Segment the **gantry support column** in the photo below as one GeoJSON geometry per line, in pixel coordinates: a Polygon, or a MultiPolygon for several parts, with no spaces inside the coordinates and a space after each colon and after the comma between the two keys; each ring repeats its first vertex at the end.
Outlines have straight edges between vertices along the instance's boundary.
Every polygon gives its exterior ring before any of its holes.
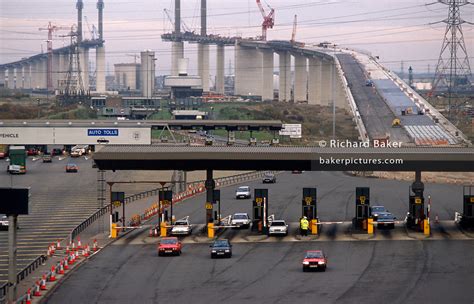
{"type": "Polygon", "coordinates": [[[333,89],[334,63],[329,61],[323,61],[322,64],[322,85],[321,100],[321,104],[322,106],[326,106],[330,105],[333,101],[333,89]]]}
{"type": "Polygon", "coordinates": [[[308,100],[307,95],[307,89],[308,85],[307,84],[308,80],[307,63],[307,58],[302,55],[294,55],[295,61],[295,69],[294,92],[294,102],[305,102],[308,100]]]}
{"type": "Polygon", "coordinates": [[[280,52],[279,55],[279,101],[291,101],[291,56],[289,52],[280,52]]]}
{"type": "Polygon", "coordinates": [[[7,83],[6,87],[10,89],[14,89],[14,68],[8,68],[7,73],[7,83]]]}
{"type": "Polygon", "coordinates": [[[240,45],[236,45],[235,50],[235,95],[248,96],[262,96],[262,62],[263,64],[262,53],[258,49],[254,48],[241,47],[240,45]]]}
{"type": "Polygon", "coordinates": [[[209,223],[213,222],[213,204],[214,200],[213,196],[215,187],[215,182],[213,178],[213,170],[209,168],[206,172],[206,180],[205,184],[206,192],[206,205],[205,203],[206,211],[206,224],[209,223]]]}
{"type": "Polygon", "coordinates": [[[273,73],[274,63],[274,55],[273,50],[267,50],[265,49],[261,51],[263,64],[262,71],[262,75],[263,79],[262,84],[262,101],[272,101],[274,97],[273,73]]]}
{"type": "Polygon", "coordinates": [[[217,52],[216,61],[216,92],[219,94],[224,94],[225,84],[225,79],[224,75],[225,69],[225,46],[223,45],[217,45],[216,52],[217,52]]]}
{"type": "Polygon", "coordinates": [[[321,78],[322,72],[322,61],[317,58],[309,58],[309,62],[308,85],[308,103],[315,105],[321,105],[321,98],[322,76],[321,78]]]}

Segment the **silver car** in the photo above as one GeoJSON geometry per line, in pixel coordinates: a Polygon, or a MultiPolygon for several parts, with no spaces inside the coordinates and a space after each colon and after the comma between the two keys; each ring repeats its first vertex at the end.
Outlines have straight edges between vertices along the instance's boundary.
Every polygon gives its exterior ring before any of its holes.
{"type": "Polygon", "coordinates": [[[244,199],[251,198],[250,186],[240,186],[236,191],[236,199],[244,199]]]}
{"type": "Polygon", "coordinates": [[[231,221],[231,225],[234,226],[245,228],[249,228],[250,226],[251,220],[248,214],[246,213],[235,213],[232,217],[231,221]]]}
{"type": "Polygon", "coordinates": [[[283,220],[273,220],[269,228],[268,234],[271,235],[288,235],[288,224],[283,220]]]}
{"type": "Polygon", "coordinates": [[[176,221],[171,231],[171,234],[174,235],[190,235],[192,232],[192,227],[189,221],[190,220],[180,220],[176,221]]]}

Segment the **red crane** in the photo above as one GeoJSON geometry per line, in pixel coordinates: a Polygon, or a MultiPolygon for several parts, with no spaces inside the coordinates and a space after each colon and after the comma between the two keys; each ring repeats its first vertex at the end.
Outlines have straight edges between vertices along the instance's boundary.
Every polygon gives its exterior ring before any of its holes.
{"type": "Polygon", "coordinates": [[[53,39],[53,32],[63,29],[70,29],[66,27],[62,27],[54,25],[53,26],[51,22],[49,22],[47,28],[39,28],[39,31],[43,31],[47,30],[48,32],[47,49],[48,54],[47,71],[47,87],[50,92],[53,88],[52,77],[52,59],[53,43],[52,45],[53,39]]]}
{"type": "Polygon", "coordinates": [[[266,42],[267,29],[272,28],[273,28],[274,24],[275,9],[271,8],[267,3],[267,5],[270,10],[269,14],[267,15],[260,0],[256,0],[257,4],[259,8],[263,18],[262,27],[262,34],[261,39],[266,42]]]}

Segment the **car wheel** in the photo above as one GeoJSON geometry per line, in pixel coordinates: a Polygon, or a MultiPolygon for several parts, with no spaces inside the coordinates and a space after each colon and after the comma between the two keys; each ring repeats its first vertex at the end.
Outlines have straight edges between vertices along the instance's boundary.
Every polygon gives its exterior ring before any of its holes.
{"type": "Polygon", "coordinates": [[[231,258],[232,257],[232,253],[231,252],[228,256],[228,258],[231,258]]]}
{"type": "Polygon", "coordinates": [[[162,256],[161,252],[158,252],[158,256],[162,256]]]}

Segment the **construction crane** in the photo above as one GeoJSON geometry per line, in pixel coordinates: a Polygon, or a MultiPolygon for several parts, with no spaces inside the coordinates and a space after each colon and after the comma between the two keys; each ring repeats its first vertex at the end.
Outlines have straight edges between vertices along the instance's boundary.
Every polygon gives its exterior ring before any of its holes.
{"type": "Polygon", "coordinates": [[[136,54],[126,54],[126,56],[134,57],[134,62],[136,65],[137,61],[137,60],[140,56],[136,54]]]}
{"type": "Polygon", "coordinates": [[[262,27],[262,33],[261,40],[266,41],[267,33],[267,29],[269,29],[273,28],[274,24],[274,22],[275,10],[266,3],[270,11],[268,15],[267,16],[265,10],[263,7],[260,0],[256,0],[256,2],[258,6],[263,18],[262,27]]]}
{"type": "Polygon", "coordinates": [[[297,24],[297,16],[295,13],[294,17],[293,28],[292,30],[291,43],[294,44],[296,40],[295,41],[296,36],[297,24]]]}
{"type": "MultiPolygon", "coordinates": [[[[164,11],[165,14],[170,22],[172,26],[174,26],[174,22],[172,18],[171,17],[169,10],[165,8],[164,11]]],[[[182,23],[182,29],[186,32],[192,32],[192,31],[188,25],[183,21],[181,21],[182,23]]]]}
{"type": "Polygon", "coordinates": [[[47,27],[45,28],[39,28],[39,31],[48,31],[47,50],[48,54],[47,67],[47,87],[50,92],[53,88],[52,73],[52,67],[53,37],[53,33],[56,31],[65,29],[69,29],[70,28],[53,25],[50,21],[47,27]]]}

